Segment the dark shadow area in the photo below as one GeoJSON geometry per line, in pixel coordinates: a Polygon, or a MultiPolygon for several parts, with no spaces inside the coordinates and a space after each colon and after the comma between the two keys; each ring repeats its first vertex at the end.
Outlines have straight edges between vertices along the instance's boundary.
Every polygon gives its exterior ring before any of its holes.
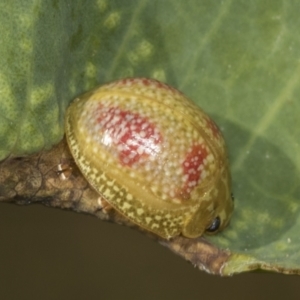
{"type": "Polygon", "coordinates": [[[298,299],[299,277],[268,273],[254,273],[225,278],[210,275],[195,268],[190,264],[163,247],[135,231],[128,228],[101,221],[95,218],[80,214],[47,208],[39,205],[23,206],[1,203],[0,216],[0,237],[1,241],[0,254],[0,298],[7,300],[24,300],[41,299],[45,300],[60,299],[105,299],[109,300],[122,299],[166,300],[231,299],[298,299]]]}
{"type": "MultiPolygon", "coordinates": [[[[253,249],[262,247],[275,241],[280,240],[281,236],[294,226],[299,215],[300,184],[300,178],[299,173],[293,163],[280,149],[261,137],[257,137],[251,147],[248,150],[246,145],[251,138],[251,133],[244,130],[232,123],[217,116],[215,120],[225,128],[224,133],[228,146],[230,160],[233,167],[232,177],[233,179],[233,191],[235,199],[235,209],[230,226],[220,235],[222,239],[229,241],[231,250],[242,252],[253,249]],[[242,154],[244,158],[239,166],[235,164],[242,154]]],[[[218,244],[219,235],[211,239],[218,244]]]]}

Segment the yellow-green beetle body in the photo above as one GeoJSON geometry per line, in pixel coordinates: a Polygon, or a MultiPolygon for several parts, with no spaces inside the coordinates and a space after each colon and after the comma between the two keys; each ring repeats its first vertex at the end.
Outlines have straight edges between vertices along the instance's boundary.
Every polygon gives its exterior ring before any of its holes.
{"type": "Polygon", "coordinates": [[[66,112],[66,136],[73,157],[85,177],[93,187],[111,206],[138,225],[165,238],[170,238],[180,234],[192,238],[200,236],[206,231],[218,231],[228,224],[233,208],[231,196],[230,177],[226,149],[223,137],[215,124],[204,112],[177,90],[153,79],[137,78],[128,78],[107,84],[83,95],[73,101],[66,112]]]}

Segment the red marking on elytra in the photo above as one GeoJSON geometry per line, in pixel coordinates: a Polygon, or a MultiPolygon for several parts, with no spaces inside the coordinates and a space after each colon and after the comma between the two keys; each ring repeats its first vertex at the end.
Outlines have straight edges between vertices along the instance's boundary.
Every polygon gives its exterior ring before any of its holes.
{"type": "Polygon", "coordinates": [[[151,83],[151,81],[149,79],[145,78],[144,79],[143,77],[142,82],[145,86],[149,86],[151,83]]]}
{"type": "Polygon", "coordinates": [[[107,146],[113,147],[113,150],[118,153],[119,159],[123,165],[132,166],[133,164],[138,162],[143,158],[156,155],[160,150],[159,144],[162,142],[162,137],[155,125],[150,122],[147,118],[140,115],[140,114],[121,109],[117,107],[105,107],[101,105],[97,110],[97,123],[101,125],[102,135],[103,133],[102,143],[107,146]]]}
{"type": "Polygon", "coordinates": [[[159,89],[164,90],[166,90],[175,94],[177,94],[184,95],[180,91],[170,86],[155,79],[149,78],[132,78],[128,77],[130,78],[121,79],[115,84],[120,85],[124,85],[126,86],[128,84],[134,85],[135,84],[141,84],[147,87],[151,86],[152,85],[159,89]]]}
{"type": "Polygon", "coordinates": [[[208,151],[207,150],[203,144],[195,144],[187,154],[183,163],[182,164],[183,171],[186,178],[183,188],[180,193],[182,198],[188,198],[193,189],[199,184],[200,178],[203,171],[205,169],[204,162],[208,155],[208,151]]]}

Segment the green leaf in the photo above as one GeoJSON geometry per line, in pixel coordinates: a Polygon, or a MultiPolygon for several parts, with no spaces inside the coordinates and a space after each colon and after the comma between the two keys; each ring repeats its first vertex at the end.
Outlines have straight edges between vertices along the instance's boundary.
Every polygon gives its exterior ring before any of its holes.
{"type": "Polygon", "coordinates": [[[166,82],[180,89],[213,117],[221,128],[227,141],[231,163],[235,201],[235,212],[229,228],[222,233],[208,239],[221,248],[229,249],[233,254],[222,272],[226,275],[257,268],[261,268],[284,272],[300,272],[300,238],[298,233],[300,226],[300,148],[299,144],[300,130],[300,35],[299,1],[293,0],[238,0],[210,1],[201,0],[179,1],[140,0],[134,1],[112,0],[71,1],[48,0],[6,1],[0,0],[0,26],[1,30],[0,65],[0,160],[9,155],[22,155],[50,147],[62,138],[65,107],[76,95],[106,81],[127,76],[140,76],[153,77],[166,82]]]}

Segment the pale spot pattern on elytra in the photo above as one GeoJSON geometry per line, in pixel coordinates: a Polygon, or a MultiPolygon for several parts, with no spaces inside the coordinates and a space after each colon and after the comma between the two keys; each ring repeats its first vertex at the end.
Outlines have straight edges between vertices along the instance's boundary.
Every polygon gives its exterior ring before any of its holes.
{"type": "Polygon", "coordinates": [[[94,90],[75,100],[68,110],[66,122],[67,139],[75,159],[83,173],[93,187],[114,207],[134,222],[159,235],[168,238],[182,233],[190,237],[201,235],[217,215],[222,215],[221,228],[227,224],[232,210],[229,175],[224,141],[217,127],[207,115],[178,91],[158,81],[142,78],[130,78],[111,83],[94,90]],[[194,220],[201,223],[192,224],[194,220]]]}

